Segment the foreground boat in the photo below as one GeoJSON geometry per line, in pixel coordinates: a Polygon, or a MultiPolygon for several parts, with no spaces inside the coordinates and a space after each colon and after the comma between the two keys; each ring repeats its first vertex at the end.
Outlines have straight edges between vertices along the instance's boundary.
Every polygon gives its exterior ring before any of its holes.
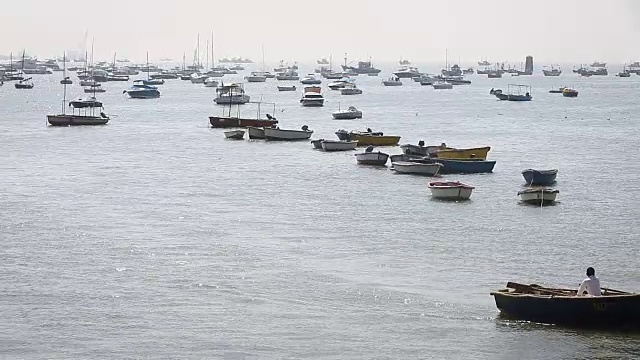
{"type": "MultiPolygon", "coordinates": [[[[212,127],[217,128],[237,128],[254,127],[258,128],[267,127],[272,127],[279,123],[277,119],[269,114],[266,114],[266,118],[262,118],[261,107],[265,103],[257,102],[258,110],[255,118],[245,117],[240,114],[239,105],[241,104],[236,104],[237,109],[234,114],[231,104],[224,107],[221,116],[210,116],[209,121],[212,127]]],[[[272,113],[275,113],[275,103],[270,103],[273,107],[272,113]]],[[[249,137],[251,138],[251,130],[249,130],[249,137]]]]}
{"type": "Polygon", "coordinates": [[[358,144],[358,141],[328,140],[321,140],[321,146],[324,151],[348,151],[355,150],[358,144]]]}
{"type": "Polygon", "coordinates": [[[528,185],[545,186],[551,185],[555,183],[558,171],[557,169],[545,170],[526,169],[522,171],[523,177],[528,185]]]}
{"type": "Polygon", "coordinates": [[[300,103],[305,107],[322,107],[324,104],[324,98],[321,93],[321,87],[316,85],[312,85],[310,86],[305,86],[303,92],[302,98],[300,99],[300,103]]]}
{"type": "Polygon", "coordinates": [[[548,205],[554,203],[559,192],[559,190],[552,189],[548,188],[530,188],[525,190],[518,192],[518,196],[520,196],[522,202],[531,204],[540,205],[548,205]]]}
{"type": "Polygon", "coordinates": [[[407,162],[401,161],[399,162],[392,162],[392,166],[395,171],[399,173],[420,175],[433,176],[437,175],[442,167],[442,164],[438,163],[429,163],[407,162]]]}
{"type": "Polygon", "coordinates": [[[129,89],[122,91],[125,93],[131,98],[138,99],[152,99],[160,97],[160,92],[156,86],[145,85],[142,81],[139,80],[134,82],[133,86],[129,89]]]}
{"type": "Polygon", "coordinates": [[[361,146],[394,146],[398,144],[400,140],[400,136],[393,136],[385,135],[380,132],[371,132],[369,128],[367,132],[360,132],[354,131],[348,132],[345,130],[339,130],[335,133],[340,140],[357,140],[360,147],[361,146]]]}
{"type": "Polygon", "coordinates": [[[475,187],[456,181],[450,182],[433,182],[429,183],[429,188],[431,191],[432,197],[440,199],[449,200],[468,200],[470,197],[474,188],[475,187]]]}
{"type": "Polygon", "coordinates": [[[373,147],[369,146],[363,153],[356,154],[356,159],[358,164],[366,165],[381,166],[385,166],[389,158],[388,154],[380,152],[373,152],[373,147]]]}
{"type": "Polygon", "coordinates": [[[266,140],[289,141],[307,140],[313,135],[313,131],[308,129],[307,125],[303,125],[301,130],[284,129],[274,128],[264,128],[264,132],[266,140]]]}
{"type": "Polygon", "coordinates": [[[509,282],[506,289],[495,291],[490,293],[494,298],[497,307],[505,317],[521,320],[541,323],[575,327],[624,329],[640,327],[640,295],[612,289],[602,288],[602,296],[576,296],[576,290],[552,288],[548,288],[533,284],[527,285],[509,282]]]}

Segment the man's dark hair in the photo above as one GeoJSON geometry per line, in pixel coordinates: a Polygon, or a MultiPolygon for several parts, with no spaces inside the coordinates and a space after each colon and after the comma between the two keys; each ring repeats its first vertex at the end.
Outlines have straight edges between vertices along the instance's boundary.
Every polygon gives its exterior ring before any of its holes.
{"type": "Polygon", "coordinates": [[[587,276],[590,276],[595,275],[595,269],[592,267],[588,267],[586,271],[587,276]]]}

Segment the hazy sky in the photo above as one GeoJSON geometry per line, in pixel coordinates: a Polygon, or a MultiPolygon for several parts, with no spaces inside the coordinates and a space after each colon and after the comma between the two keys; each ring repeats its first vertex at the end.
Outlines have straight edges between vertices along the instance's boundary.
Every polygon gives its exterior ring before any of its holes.
{"type": "Polygon", "coordinates": [[[95,59],[111,59],[114,52],[134,60],[144,60],[146,50],[152,59],[167,57],[180,60],[184,51],[191,60],[197,36],[200,32],[202,55],[207,41],[214,30],[216,57],[242,56],[261,61],[261,45],[264,44],[266,60],[309,61],[333,54],[334,62],[340,62],[346,51],[351,59],[373,57],[374,61],[397,61],[401,56],[417,62],[444,61],[446,48],[451,61],[469,62],[484,58],[494,61],[522,61],[525,55],[532,54],[538,62],[588,62],[599,59],[616,64],[640,59],[640,0],[532,0],[528,1],[472,0],[439,1],[419,0],[390,1],[386,0],[305,0],[231,0],[227,1],[121,0],[75,2],[42,0],[21,0],[4,2],[0,14],[0,54],[17,53],[23,50],[43,58],[61,54],[65,50],[82,50],[86,30],[88,34],[87,48],[95,38],[95,59]]]}

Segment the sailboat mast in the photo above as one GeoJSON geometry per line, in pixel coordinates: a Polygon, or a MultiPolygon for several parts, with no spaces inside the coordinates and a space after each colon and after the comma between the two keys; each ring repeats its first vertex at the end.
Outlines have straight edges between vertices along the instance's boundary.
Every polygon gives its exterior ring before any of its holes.
{"type": "Polygon", "coordinates": [[[62,114],[65,115],[66,95],[66,87],[67,83],[66,70],[66,50],[63,54],[63,71],[64,71],[63,75],[64,79],[63,84],[63,95],[62,110],[62,114]]]}
{"type": "Polygon", "coordinates": [[[265,57],[264,48],[264,44],[262,44],[262,69],[263,73],[262,75],[264,76],[266,71],[265,64],[265,57]]]}
{"type": "Polygon", "coordinates": [[[212,64],[211,68],[215,68],[215,64],[214,49],[214,35],[212,30],[211,35],[211,60],[212,64]]]}
{"type": "Polygon", "coordinates": [[[195,71],[199,72],[201,66],[200,53],[199,54],[200,46],[200,37],[198,33],[197,38],[197,47],[196,51],[197,61],[197,70],[195,71]]]}
{"type": "Polygon", "coordinates": [[[209,64],[209,40],[207,40],[206,53],[206,69],[208,72],[209,64]]]}
{"type": "Polygon", "coordinates": [[[148,50],[146,53],[146,60],[147,76],[147,81],[151,80],[150,79],[150,72],[149,65],[148,50]]]}

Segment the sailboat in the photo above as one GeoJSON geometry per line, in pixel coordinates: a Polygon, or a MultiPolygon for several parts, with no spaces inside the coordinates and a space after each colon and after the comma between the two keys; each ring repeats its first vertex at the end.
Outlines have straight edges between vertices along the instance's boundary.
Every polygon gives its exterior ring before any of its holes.
{"type": "Polygon", "coordinates": [[[63,85],[63,93],[62,110],[60,114],[54,115],[47,115],[47,120],[50,125],[55,126],[97,125],[102,125],[107,124],[110,119],[102,110],[97,116],[96,113],[97,109],[103,109],[102,103],[95,98],[95,92],[93,97],[82,99],[78,99],[70,102],[69,104],[72,108],[72,114],[66,114],[66,89],[67,83],[60,81],[63,85]]]}
{"type": "Polygon", "coordinates": [[[63,55],[63,78],[60,82],[60,84],[69,85],[73,83],[71,79],[67,76],[66,67],[67,60],[66,59],[66,51],[63,55]]]}
{"type": "MultiPolygon", "coordinates": [[[[14,85],[16,89],[31,89],[35,86],[31,80],[33,79],[30,77],[29,78],[25,78],[21,79],[16,83],[14,85]]],[[[21,73],[24,73],[25,55],[25,51],[23,51],[22,62],[22,68],[21,73]]]]}
{"type": "MultiPolygon", "coordinates": [[[[143,99],[160,98],[160,93],[157,87],[147,84],[145,80],[136,80],[131,88],[123,91],[123,95],[124,93],[129,94],[130,98],[143,99]]],[[[147,54],[147,74],[149,80],[149,72],[148,51],[147,54]]]]}
{"type": "Polygon", "coordinates": [[[9,81],[22,80],[24,79],[24,75],[21,71],[16,71],[13,66],[12,53],[10,53],[10,70],[4,74],[5,80],[9,81]]]}
{"type": "Polygon", "coordinates": [[[245,76],[245,80],[248,80],[246,81],[252,83],[261,82],[266,82],[267,77],[265,76],[264,71],[265,73],[264,54],[264,46],[262,46],[263,63],[263,67],[262,71],[255,71],[250,74],[251,75],[245,76]]]}

